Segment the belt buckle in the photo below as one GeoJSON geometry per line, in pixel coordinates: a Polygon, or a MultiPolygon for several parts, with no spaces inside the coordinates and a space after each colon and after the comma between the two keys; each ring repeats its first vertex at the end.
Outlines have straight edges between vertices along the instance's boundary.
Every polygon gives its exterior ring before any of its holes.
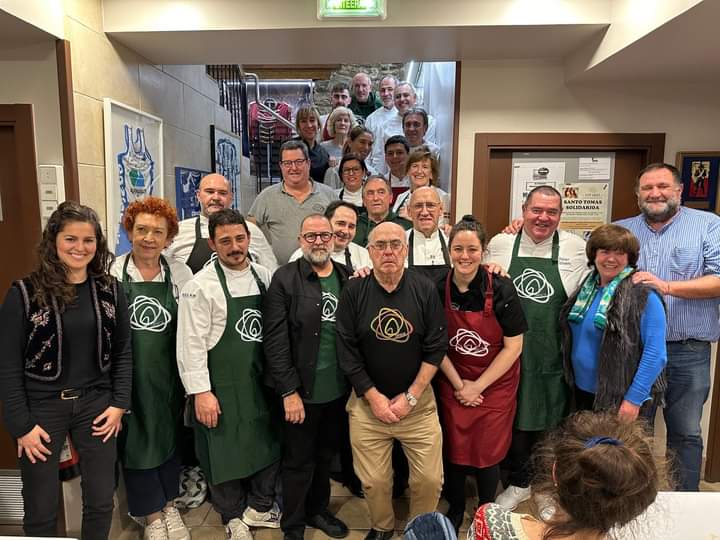
{"type": "Polygon", "coordinates": [[[61,391],[60,398],[62,400],[72,400],[77,399],[80,397],[78,393],[77,389],[66,389],[61,391]],[[75,393],[74,395],[72,394],[75,393]]]}

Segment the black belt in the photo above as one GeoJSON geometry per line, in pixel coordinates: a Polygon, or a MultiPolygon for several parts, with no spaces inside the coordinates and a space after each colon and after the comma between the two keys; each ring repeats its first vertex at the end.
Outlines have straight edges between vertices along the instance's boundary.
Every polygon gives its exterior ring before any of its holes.
{"type": "Polygon", "coordinates": [[[59,396],[60,400],[72,400],[80,398],[90,393],[91,392],[100,388],[100,385],[95,385],[82,388],[73,388],[61,390],[59,396]]]}
{"type": "Polygon", "coordinates": [[[711,343],[708,341],[704,340],[700,340],[693,338],[687,338],[683,340],[680,340],[668,341],[665,343],[672,344],[685,344],[689,342],[706,343],[711,343]]]}

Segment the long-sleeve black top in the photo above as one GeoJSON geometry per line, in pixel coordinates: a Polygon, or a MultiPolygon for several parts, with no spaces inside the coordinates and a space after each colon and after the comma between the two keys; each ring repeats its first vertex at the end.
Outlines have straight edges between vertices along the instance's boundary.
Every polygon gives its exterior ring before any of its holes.
{"type": "Polygon", "coordinates": [[[92,386],[105,387],[112,392],[110,405],[125,409],[129,407],[131,395],[132,373],[132,354],[127,301],[122,291],[117,295],[116,318],[116,331],[113,337],[111,369],[103,374],[98,366],[97,328],[89,281],[76,285],[77,300],[61,314],[63,369],[58,379],[53,381],[42,381],[26,377],[24,373],[24,353],[31,324],[26,320],[22,296],[17,287],[11,287],[0,311],[0,348],[2,355],[0,362],[0,388],[3,404],[3,414],[6,427],[12,436],[17,438],[29,432],[39,421],[33,415],[30,401],[59,394],[63,389],[78,389],[92,386]]]}
{"type": "Polygon", "coordinates": [[[339,363],[358,395],[362,395],[373,386],[384,395],[391,398],[407,390],[414,380],[423,362],[438,366],[446,353],[448,342],[446,317],[434,283],[420,273],[412,270],[405,271],[396,289],[389,293],[378,283],[374,275],[361,279],[350,280],[342,293],[336,314],[337,346],[339,363]]]}

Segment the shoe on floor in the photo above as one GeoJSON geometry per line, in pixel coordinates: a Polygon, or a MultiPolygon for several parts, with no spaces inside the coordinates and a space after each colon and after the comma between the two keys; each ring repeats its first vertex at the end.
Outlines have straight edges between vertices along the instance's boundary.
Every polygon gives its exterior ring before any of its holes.
{"type": "Polygon", "coordinates": [[[276,529],[280,527],[281,512],[275,502],[271,508],[265,512],[260,512],[249,506],[245,510],[242,517],[242,520],[246,525],[254,527],[263,527],[276,529]]]}
{"type": "Polygon", "coordinates": [[[307,518],[306,523],[310,526],[322,531],[327,535],[333,538],[344,538],[350,533],[345,523],[338,519],[327,510],[326,510],[321,513],[307,518]]]}
{"type": "Polygon", "coordinates": [[[381,531],[371,528],[365,538],[365,540],[389,540],[394,536],[394,531],[381,531]]]}
{"type": "Polygon", "coordinates": [[[163,519],[158,519],[145,526],[144,530],[143,539],[146,540],[168,540],[168,532],[165,523],[163,519]]]}
{"type": "Polygon", "coordinates": [[[232,518],[225,527],[226,537],[230,540],[253,540],[253,537],[247,525],[239,518],[232,518]]]}
{"type": "Polygon", "coordinates": [[[464,508],[456,508],[450,507],[445,515],[452,524],[454,528],[456,535],[458,534],[464,520],[464,508]]]}
{"type": "Polygon", "coordinates": [[[190,540],[191,536],[177,508],[173,506],[163,509],[163,517],[167,530],[167,536],[169,540],[190,540]]]}
{"type": "Polygon", "coordinates": [[[520,503],[530,499],[531,492],[531,488],[529,487],[524,488],[512,485],[510,485],[498,496],[494,502],[506,510],[511,511],[515,509],[520,503]]]}

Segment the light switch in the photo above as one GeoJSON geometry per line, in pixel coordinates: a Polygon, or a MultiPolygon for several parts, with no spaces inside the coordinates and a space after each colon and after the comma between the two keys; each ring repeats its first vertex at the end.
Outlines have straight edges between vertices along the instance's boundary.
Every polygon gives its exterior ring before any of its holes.
{"type": "Polygon", "coordinates": [[[51,201],[57,203],[58,198],[57,195],[57,185],[51,184],[40,184],[40,199],[43,201],[51,201]]]}

